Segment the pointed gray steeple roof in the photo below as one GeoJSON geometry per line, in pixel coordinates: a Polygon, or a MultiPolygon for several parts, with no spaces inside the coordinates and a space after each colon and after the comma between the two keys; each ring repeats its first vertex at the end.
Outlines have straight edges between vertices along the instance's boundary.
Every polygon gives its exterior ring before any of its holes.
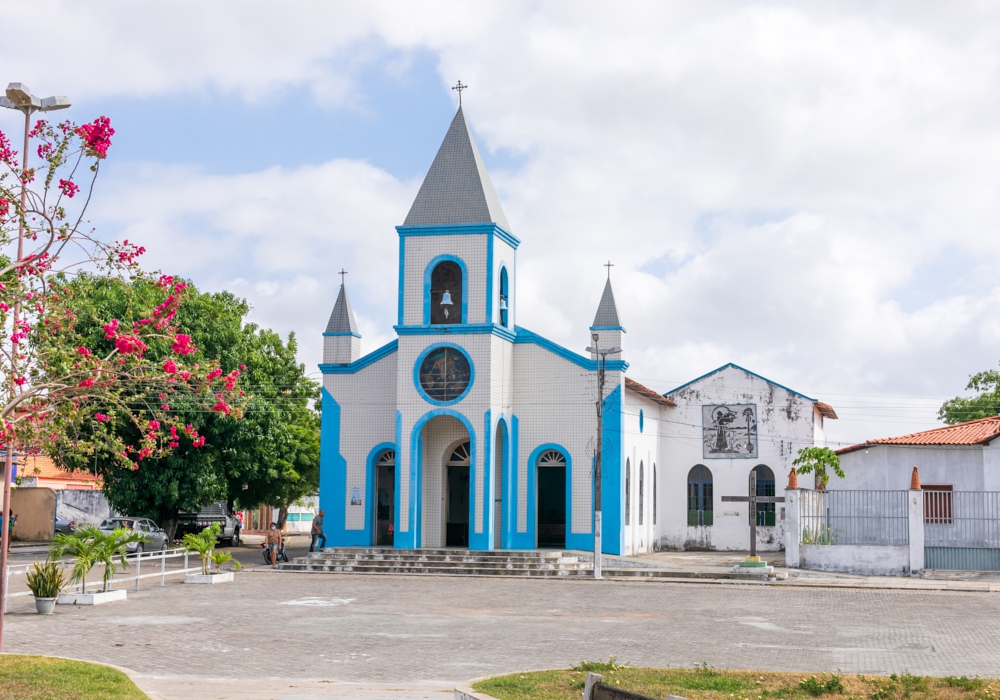
{"type": "Polygon", "coordinates": [[[491,222],[495,223],[509,232],[510,228],[460,106],[441,146],[422,184],[415,200],[404,222],[404,226],[455,224],[491,222]]]}
{"type": "Polygon", "coordinates": [[[342,284],[332,312],[325,333],[348,333],[360,336],[351,306],[347,296],[344,284],[342,284]]]}
{"type": "Polygon", "coordinates": [[[605,327],[621,327],[618,312],[609,278],[606,283],[592,327],[596,328],[605,327]]]}

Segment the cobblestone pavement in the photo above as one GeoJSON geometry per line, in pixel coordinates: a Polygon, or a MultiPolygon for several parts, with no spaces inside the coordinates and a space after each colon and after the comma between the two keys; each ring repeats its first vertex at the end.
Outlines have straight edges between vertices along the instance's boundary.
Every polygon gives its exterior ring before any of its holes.
{"type": "Polygon", "coordinates": [[[125,666],[147,676],[165,677],[326,679],[347,682],[448,684],[478,676],[525,669],[563,666],[611,655],[636,665],[673,666],[706,662],[716,667],[876,673],[907,671],[918,674],[1000,676],[1000,595],[986,593],[808,588],[739,584],[687,584],[656,582],[527,580],[511,578],[405,577],[276,573],[269,570],[241,573],[234,584],[196,586],[173,583],[129,594],[128,601],[91,608],[60,606],[54,616],[36,616],[31,599],[11,600],[5,651],[75,657],[125,666]]]}

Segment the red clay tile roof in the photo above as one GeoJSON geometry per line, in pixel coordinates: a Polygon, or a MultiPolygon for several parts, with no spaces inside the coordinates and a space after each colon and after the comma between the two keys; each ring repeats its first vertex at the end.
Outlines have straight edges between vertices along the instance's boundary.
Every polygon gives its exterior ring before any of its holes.
{"type": "Polygon", "coordinates": [[[817,401],[815,406],[822,416],[832,419],[839,419],[833,408],[829,405],[823,402],[817,401]]]}
{"type": "Polygon", "coordinates": [[[838,454],[848,453],[875,445],[976,445],[986,443],[1000,435],[1000,415],[897,437],[870,440],[864,443],[837,450],[838,454]]]}
{"type": "Polygon", "coordinates": [[[676,407],[675,402],[627,377],[625,379],[625,388],[653,401],[661,405],[671,407],[676,407]]]}

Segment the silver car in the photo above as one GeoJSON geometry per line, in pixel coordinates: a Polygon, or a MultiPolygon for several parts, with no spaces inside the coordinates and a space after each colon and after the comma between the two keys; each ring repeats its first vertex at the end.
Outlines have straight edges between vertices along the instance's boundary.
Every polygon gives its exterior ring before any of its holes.
{"type": "Polygon", "coordinates": [[[127,545],[127,551],[130,553],[148,551],[159,551],[168,549],[168,543],[166,533],[151,520],[144,518],[117,517],[107,519],[100,524],[100,531],[109,532],[120,526],[145,535],[144,541],[127,545]]]}

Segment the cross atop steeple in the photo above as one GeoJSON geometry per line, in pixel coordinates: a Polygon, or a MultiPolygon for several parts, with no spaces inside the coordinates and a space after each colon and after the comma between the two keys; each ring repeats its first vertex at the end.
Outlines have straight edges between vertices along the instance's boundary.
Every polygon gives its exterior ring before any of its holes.
{"type": "Polygon", "coordinates": [[[609,260],[606,264],[602,265],[608,268],[608,271],[607,276],[609,281],[610,277],[610,268],[614,266],[609,260]]]}
{"type": "Polygon", "coordinates": [[[461,94],[463,90],[468,89],[468,85],[463,85],[459,79],[456,85],[450,88],[457,91],[459,96],[460,104],[460,109],[462,105],[462,96],[461,94]]]}
{"type": "Polygon", "coordinates": [[[344,285],[345,279],[345,275],[348,274],[347,271],[342,268],[343,269],[339,272],[337,274],[341,275],[342,279],[342,288],[344,285]]]}

